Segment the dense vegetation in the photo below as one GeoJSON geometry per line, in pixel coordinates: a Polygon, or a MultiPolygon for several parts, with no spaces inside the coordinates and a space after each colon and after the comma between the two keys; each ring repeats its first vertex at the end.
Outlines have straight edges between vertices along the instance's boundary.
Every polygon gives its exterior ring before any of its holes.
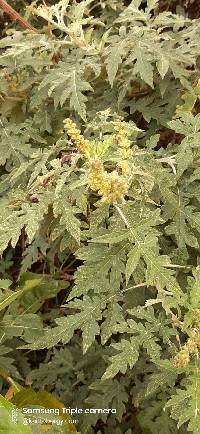
{"type": "Polygon", "coordinates": [[[33,432],[97,434],[179,434],[200,432],[200,253],[200,103],[200,9],[197,1],[151,0],[103,0],[27,2],[13,0],[8,3],[31,24],[32,29],[24,29],[1,10],[0,71],[0,288],[0,367],[1,407],[0,432],[29,434],[33,432]],[[33,415],[27,425],[20,408],[34,406],[48,408],[82,408],[76,424],[65,414],[65,425],[59,425],[59,416],[47,423],[44,414],[36,425],[33,415]],[[113,409],[102,413],[92,412],[84,413],[84,409],[113,409]]]}

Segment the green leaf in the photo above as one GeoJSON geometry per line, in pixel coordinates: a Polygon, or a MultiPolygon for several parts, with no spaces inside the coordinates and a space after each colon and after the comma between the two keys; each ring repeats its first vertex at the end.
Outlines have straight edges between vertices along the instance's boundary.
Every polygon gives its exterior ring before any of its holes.
{"type": "Polygon", "coordinates": [[[176,372],[166,371],[168,370],[161,372],[157,373],[153,373],[150,377],[147,378],[145,384],[134,399],[134,404],[137,408],[141,402],[148,398],[152,395],[156,393],[160,390],[163,390],[164,388],[174,384],[177,378],[177,374],[176,372]]]}
{"type": "Polygon", "coordinates": [[[121,64],[124,53],[125,48],[124,41],[120,41],[112,46],[107,50],[106,67],[108,75],[108,77],[111,87],[113,87],[114,80],[116,76],[120,64],[121,64]]]}
{"type": "MultiPolygon", "coordinates": [[[[119,422],[123,421],[122,420],[122,416],[126,410],[126,404],[128,400],[128,394],[126,390],[126,381],[122,378],[119,380],[115,379],[103,381],[99,380],[94,381],[90,386],[90,393],[85,402],[92,408],[112,408],[116,409],[116,417],[119,422]]],[[[106,420],[108,418],[102,414],[102,420],[106,420]]]]}
{"type": "Polygon", "coordinates": [[[159,0],[147,0],[147,7],[145,9],[145,13],[149,13],[148,14],[153,10],[155,9],[159,2],[159,0]]]}
{"type": "Polygon", "coordinates": [[[5,290],[6,289],[7,289],[11,286],[12,282],[11,280],[7,279],[0,279],[0,288],[5,290]]]}
{"type": "Polygon", "coordinates": [[[122,339],[121,343],[112,344],[112,347],[116,349],[118,352],[118,354],[111,357],[110,359],[111,363],[110,365],[105,372],[102,377],[102,381],[109,378],[113,378],[119,371],[123,374],[125,374],[128,368],[128,367],[132,368],[138,359],[139,355],[138,348],[139,350],[139,341],[135,336],[128,340],[122,339]]]}
{"type": "MultiPolygon", "coordinates": [[[[49,299],[54,298],[61,289],[67,289],[69,286],[69,282],[53,279],[51,275],[37,274],[29,272],[21,274],[19,281],[19,287],[27,287],[27,284],[30,288],[32,290],[24,292],[20,298],[20,303],[21,309],[30,313],[33,313],[37,312],[44,302],[49,299]]],[[[10,307],[9,312],[17,314],[18,304],[12,303],[12,310],[10,307]]]]}
{"type": "Polygon", "coordinates": [[[5,203],[8,201],[1,201],[0,208],[1,206],[1,211],[0,234],[0,253],[4,253],[3,252],[7,247],[10,241],[13,248],[14,247],[15,247],[20,236],[22,228],[23,228],[25,223],[22,211],[14,211],[12,212],[8,207],[8,203],[5,203]]]}
{"type": "Polygon", "coordinates": [[[76,240],[79,245],[80,241],[80,224],[79,220],[75,217],[76,209],[71,206],[70,205],[65,198],[63,193],[63,195],[58,197],[54,203],[53,208],[55,218],[56,217],[60,216],[60,225],[64,225],[72,237],[76,240]]]}
{"type": "Polygon", "coordinates": [[[154,87],[153,80],[153,71],[154,69],[148,57],[149,57],[148,53],[144,51],[143,47],[142,42],[139,41],[135,46],[134,51],[134,53],[137,59],[135,67],[135,71],[139,73],[141,78],[146,83],[152,88],[154,87]]]}
{"type": "Polygon", "coordinates": [[[192,309],[199,309],[200,307],[200,266],[198,266],[193,272],[193,273],[195,280],[194,280],[192,288],[189,294],[190,301],[192,309]]]}
{"type": "Polygon", "coordinates": [[[36,278],[26,282],[26,283],[22,289],[18,289],[16,292],[7,290],[5,293],[0,296],[0,311],[4,309],[8,306],[15,300],[23,295],[25,292],[30,290],[36,286],[41,282],[41,279],[40,278],[36,278]]]}
{"type": "Polygon", "coordinates": [[[15,292],[11,291],[6,291],[6,293],[2,296],[1,294],[0,299],[0,311],[4,309],[12,303],[12,302],[23,294],[24,290],[19,290],[15,292]]]}
{"type": "Polygon", "coordinates": [[[128,284],[130,277],[133,273],[139,262],[141,254],[140,250],[135,246],[129,251],[128,255],[128,259],[126,265],[126,284],[128,284]]]}
{"type": "Polygon", "coordinates": [[[117,333],[118,325],[120,326],[121,325],[119,324],[124,322],[124,318],[122,308],[118,303],[114,302],[113,302],[109,304],[108,308],[104,311],[103,315],[106,316],[105,321],[102,323],[101,328],[101,341],[102,345],[104,345],[112,335],[113,333],[117,333]]]}
{"type": "Polygon", "coordinates": [[[168,71],[170,64],[169,60],[168,59],[163,53],[158,53],[160,54],[159,59],[156,64],[158,71],[162,78],[164,78],[168,71]]]}
{"type": "Polygon", "coordinates": [[[120,242],[125,240],[129,238],[129,232],[131,232],[127,229],[122,229],[124,230],[116,231],[109,232],[104,235],[99,236],[92,239],[91,242],[98,243],[107,243],[112,244],[120,242]]]}
{"type": "Polygon", "coordinates": [[[83,120],[86,120],[86,109],[85,102],[87,101],[87,97],[84,94],[84,92],[89,91],[93,91],[93,90],[92,86],[81,77],[80,76],[77,70],[78,69],[72,68],[70,72],[69,86],[70,100],[70,107],[74,109],[80,115],[83,120]]]}
{"type": "Polygon", "coordinates": [[[19,348],[41,349],[46,348],[50,348],[60,342],[66,343],[70,341],[76,329],[82,329],[83,345],[83,353],[85,353],[95,340],[95,336],[100,334],[100,329],[97,321],[102,320],[102,311],[105,307],[106,304],[105,297],[100,298],[96,296],[92,299],[88,296],[84,296],[82,300],[76,299],[75,301],[71,301],[67,306],[70,308],[80,310],[80,312],[73,315],[68,315],[67,317],[59,318],[55,320],[57,327],[50,329],[45,329],[43,336],[42,336],[34,342],[29,345],[19,348]]]}
{"type": "Polygon", "coordinates": [[[188,430],[194,433],[194,434],[198,434],[199,430],[200,416],[199,412],[200,404],[200,397],[199,388],[200,384],[199,377],[199,368],[197,363],[193,370],[188,377],[187,383],[183,389],[178,388],[175,395],[172,396],[167,403],[166,408],[171,408],[171,417],[178,421],[178,429],[187,422],[189,422],[188,426],[188,430]]]}

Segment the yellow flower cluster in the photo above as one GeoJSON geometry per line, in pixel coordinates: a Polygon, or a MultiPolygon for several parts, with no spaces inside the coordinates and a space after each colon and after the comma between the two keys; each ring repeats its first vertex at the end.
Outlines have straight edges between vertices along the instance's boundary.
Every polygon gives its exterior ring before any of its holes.
{"type": "Polygon", "coordinates": [[[100,190],[102,185],[105,181],[105,170],[103,164],[101,160],[96,158],[90,161],[89,174],[89,184],[91,189],[95,191],[100,190]]]}
{"type": "Polygon", "coordinates": [[[177,354],[174,359],[174,366],[178,368],[186,368],[189,363],[190,359],[190,355],[188,349],[185,347],[183,347],[177,354]]]}
{"type": "Polygon", "coordinates": [[[122,177],[121,178],[117,172],[118,171],[114,171],[109,174],[106,174],[105,179],[101,186],[100,191],[102,195],[102,201],[108,203],[113,204],[117,202],[122,200],[124,196],[128,191],[128,185],[127,180],[122,177]]]}
{"type": "Polygon", "coordinates": [[[174,358],[174,366],[176,366],[176,368],[186,368],[189,362],[191,357],[198,354],[198,349],[200,346],[200,330],[198,329],[193,329],[193,331],[192,336],[188,339],[186,343],[176,355],[174,358]]]}
{"type": "Polygon", "coordinates": [[[128,191],[128,180],[129,168],[128,159],[132,154],[130,147],[130,143],[127,137],[124,129],[124,125],[121,121],[117,121],[115,125],[116,135],[117,142],[119,146],[120,154],[122,158],[118,165],[121,170],[121,175],[115,170],[110,173],[108,173],[105,169],[102,161],[98,158],[91,159],[89,151],[89,142],[84,138],[76,127],[75,123],[70,119],[66,119],[64,122],[64,127],[70,137],[77,146],[80,152],[86,161],[88,161],[88,174],[89,186],[93,191],[97,191],[102,196],[101,201],[106,203],[113,204],[122,200],[124,196],[128,191]]]}
{"type": "Polygon", "coordinates": [[[68,118],[64,120],[64,127],[67,131],[68,134],[73,141],[77,146],[79,150],[82,155],[86,160],[89,159],[89,142],[82,136],[80,132],[77,128],[76,125],[71,119],[68,118]]]}
{"type": "Polygon", "coordinates": [[[115,138],[117,145],[118,143],[118,148],[120,155],[122,158],[120,162],[119,161],[118,166],[121,170],[122,175],[126,177],[128,177],[129,173],[129,159],[131,158],[132,154],[132,149],[130,149],[130,142],[127,136],[124,126],[125,124],[119,118],[114,124],[115,131],[116,133],[115,138]]]}
{"type": "Polygon", "coordinates": [[[114,126],[116,133],[116,141],[119,147],[119,152],[123,159],[129,159],[132,155],[132,151],[130,148],[130,142],[125,131],[124,125],[126,124],[119,119],[115,122],[114,126]]]}
{"type": "Polygon", "coordinates": [[[128,192],[128,185],[127,180],[122,177],[120,177],[116,170],[109,173],[104,169],[102,161],[98,159],[95,159],[90,162],[89,177],[89,183],[91,190],[98,191],[102,198],[102,202],[113,204],[123,199],[124,195],[128,192]]]}
{"type": "Polygon", "coordinates": [[[126,177],[129,175],[129,163],[127,159],[123,160],[121,160],[118,164],[118,166],[121,170],[122,175],[126,177]]]}

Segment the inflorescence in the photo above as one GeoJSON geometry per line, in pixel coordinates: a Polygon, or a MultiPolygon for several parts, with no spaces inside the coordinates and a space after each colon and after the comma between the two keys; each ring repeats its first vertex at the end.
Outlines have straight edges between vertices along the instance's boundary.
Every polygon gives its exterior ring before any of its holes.
{"type": "Polygon", "coordinates": [[[129,165],[129,161],[132,155],[132,151],[130,147],[130,142],[124,129],[125,123],[118,119],[114,124],[115,132],[115,142],[117,143],[120,156],[120,161],[117,167],[121,173],[119,173],[117,169],[109,173],[104,167],[102,160],[98,157],[94,158],[90,158],[90,142],[86,140],[77,128],[75,123],[70,119],[66,119],[64,122],[64,127],[72,140],[77,147],[84,160],[88,163],[88,183],[92,191],[97,191],[101,197],[101,201],[105,203],[114,204],[122,200],[128,191],[129,185],[129,174],[130,170],[129,165]]]}

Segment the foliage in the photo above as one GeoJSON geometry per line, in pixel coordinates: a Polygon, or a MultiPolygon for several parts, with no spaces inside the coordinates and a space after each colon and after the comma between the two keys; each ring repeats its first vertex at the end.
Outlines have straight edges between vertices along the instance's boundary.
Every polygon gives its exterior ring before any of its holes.
{"type": "MultiPolygon", "coordinates": [[[[199,373],[200,324],[200,267],[199,254],[200,232],[200,178],[199,47],[200,39],[199,20],[191,19],[179,8],[176,13],[159,10],[159,1],[85,0],[80,1],[62,0],[43,3],[34,0],[26,9],[26,17],[39,31],[24,31],[14,24],[5,25],[0,43],[1,54],[0,59],[0,214],[0,282],[1,286],[0,303],[0,368],[27,390],[37,405],[41,389],[60,400],[66,408],[115,409],[111,412],[80,414],[76,428],[83,434],[140,434],[199,432],[200,418],[199,373]]],[[[14,404],[20,408],[20,395],[11,397],[6,388],[5,377],[1,382],[3,416],[1,429],[9,424],[9,411],[14,404]]],[[[23,415],[18,429],[28,434],[31,428],[23,426],[23,415]]],[[[18,1],[18,9],[24,15],[24,2],[18,1]]],[[[42,427],[54,433],[52,426],[42,427]]]]}

